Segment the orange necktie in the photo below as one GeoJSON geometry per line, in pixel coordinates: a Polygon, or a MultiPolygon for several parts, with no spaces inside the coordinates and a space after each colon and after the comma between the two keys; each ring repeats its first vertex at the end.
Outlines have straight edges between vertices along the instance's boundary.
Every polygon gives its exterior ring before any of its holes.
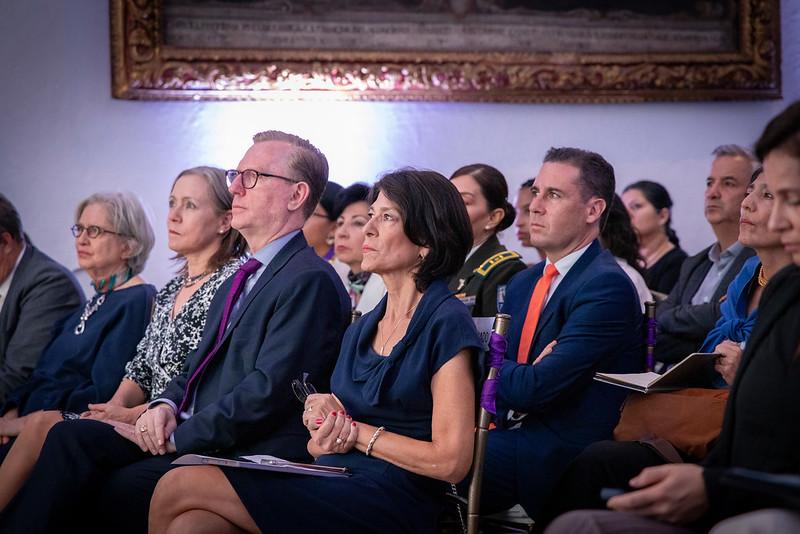
{"type": "Polygon", "coordinates": [[[527,364],[528,360],[528,356],[541,312],[549,291],[552,281],[559,274],[554,264],[548,264],[545,269],[543,274],[537,282],[532,295],[527,312],[522,330],[517,360],[521,364],[527,364]]]}

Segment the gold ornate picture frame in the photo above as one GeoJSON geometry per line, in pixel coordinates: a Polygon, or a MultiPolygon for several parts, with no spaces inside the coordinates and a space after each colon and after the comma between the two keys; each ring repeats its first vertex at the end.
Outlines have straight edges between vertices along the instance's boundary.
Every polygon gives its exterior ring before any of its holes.
{"type": "MultiPolygon", "coordinates": [[[[117,99],[227,100],[266,100],[297,99],[523,102],[625,102],[697,100],[772,99],[781,97],[779,0],[696,0],[698,6],[725,5],[734,10],[728,48],[691,50],[692,42],[711,41],[700,22],[688,20],[694,29],[683,31],[638,30],[626,37],[624,22],[610,21],[603,35],[592,27],[545,24],[538,29],[506,31],[502,22],[520,11],[485,16],[486,49],[479,49],[477,35],[458,35],[465,25],[446,26],[441,16],[429,25],[418,12],[407,16],[417,24],[376,22],[358,23],[349,20],[305,26],[296,23],[276,26],[273,20],[285,20],[270,15],[251,22],[221,19],[228,11],[218,6],[213,18],[189,18],[215,0],[199,2],[194,7],[186,0],[110,0],[112,71],[112,94],[117,99]],[[358,37],[371,28],[396,33],[397,49],[346,48],[347,42],[360,43],[370,40],[358,37]],[[564,48],[549,52],[524,50],[525,36],[538,33],[540,41],[552,42],[554,36],[582,50],[564,48]],[[253,41],[293,42],[287,35],[294,28],[300,28],[298,46],[277,48],[252,46],[253,41]],[[631,50],[603,50],[598,35],[615,38],[631,50]],[[671,51],[648,50],[658,38],[667,49],[682,39],[687,42],[671,51]],[[232,37],[241,37],[235,47],[224,44],[232,37]],[[497,51],[490,48],[499,41],[508,49],[497,51]],[[201,47],[191,43],[197,36],[206,40],[201,47]],[[305,48],[302,39],[323,45],[305,48]],[[425,43],[424,51],[414,50],[415,43],[425,43]],[[181,11],[174,3],[190,5],[181,11]],[[426,35],[418,36],[419,28],[426,28],[426,35]]],[[[249,3],[271,4],[263,0],[216,0],[217,6],[228,1],[233,11],[249,3]]],[[[476,5],[475,0],[450,1],[449,5],[476,5]]],[[[503,5],[515,2],[482,2],[503,5]]],[[[454,20],[467,20],[457,13],[454,20]]],[[[303,4],[285,1],[280,5],[303,4]]],[[[424,0],[415,4],[435,4],[424,0]]]]}

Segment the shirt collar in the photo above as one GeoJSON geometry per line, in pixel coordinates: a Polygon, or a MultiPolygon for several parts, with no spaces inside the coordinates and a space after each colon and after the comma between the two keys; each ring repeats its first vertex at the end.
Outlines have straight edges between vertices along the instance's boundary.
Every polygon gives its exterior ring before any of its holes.
{"type": "Polygon", "coordinates": [[[488,241],[488,237],[487,239],[476,245],[472,247],[472,248],[467,255],[465,259],[465,262],[487,241],[488,241]]]}
{"type": "Polygon", "coordinates": [[[263,266],[268,265],[286,244],[300,232],[299,229],[290,232],[270,242],[259,250],[253,253],[252,257],[260,261],[263,266]]]}
{"type": "MultiPolygon", "coordinates": [[[[570,270],[583,254],[591,245],[593,241],[590,241],[590,243],[555,262],[555,266],[560,276],[565,276],[569,270],[570,270]]],[[[552,263],[548,258],[545,262],[545,268],[552,263]]]]}
{"type": "Polygon", "coordinates": [[[744,247],[740,242],[736,241],[724,251],[720,251],[721,247],[718,241],[709,249],[708,257],[711,262],[715,264],[721,260],[725,263],[740,253],[744,247]]]}

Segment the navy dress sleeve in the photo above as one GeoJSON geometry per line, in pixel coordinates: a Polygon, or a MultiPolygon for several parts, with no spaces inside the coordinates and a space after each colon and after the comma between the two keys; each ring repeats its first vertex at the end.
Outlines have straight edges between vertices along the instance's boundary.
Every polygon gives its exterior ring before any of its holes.
{"type": "Polygon", "coordinates": [[[30,381],[21,392],[13,397],[22,416],[36,411],[57,409],[78,412],[86,411],[88,403],[105,402],[113,395],[124,373],[124,366],[133,356],[150,318],[155,289],[150,285],[142,284],[107,294],[104,302],[85,323],[85,331],[77,336],[74,331],[79,322],[80,312],[72,315],[65,321],[52,341],[45,350],[30,381]]]}

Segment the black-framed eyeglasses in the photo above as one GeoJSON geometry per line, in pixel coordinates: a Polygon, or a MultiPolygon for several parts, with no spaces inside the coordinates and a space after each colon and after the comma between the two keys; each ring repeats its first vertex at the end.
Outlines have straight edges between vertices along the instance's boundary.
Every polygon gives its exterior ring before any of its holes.
{"type": "Polygon", "coordinates": [[[292,390],[298,400],[304,404],[308,396],[317,392],[313,385],[307,381],[309,374],[304,372],[302,379],[294,379],[291,383],[292,390]]]}
{"type": "Polygon", "coordinates": [[[226,170],[226,178],[228,186],[231,186],[240,174],[242,177],[242,186],[246,189],[252,189],[256,185],[258,178],[262,177],[267,178],[277,178],[292,183],[297,183],[300,181],[286,177],[269,173],[264,173],[251,169],[246,169],[241,171],[234,169],[226,170]]]}
{"type": "Polygon", "coordinates": [[[79,238],[85,230],[88,236],[88,237],[92,239],[96,238],[105,233],[122,236],[123,234],[100,227],[95,225],[91,225],[87,227],[80,224],[74,224],[70,229],[74,237],[79,238]]]}

